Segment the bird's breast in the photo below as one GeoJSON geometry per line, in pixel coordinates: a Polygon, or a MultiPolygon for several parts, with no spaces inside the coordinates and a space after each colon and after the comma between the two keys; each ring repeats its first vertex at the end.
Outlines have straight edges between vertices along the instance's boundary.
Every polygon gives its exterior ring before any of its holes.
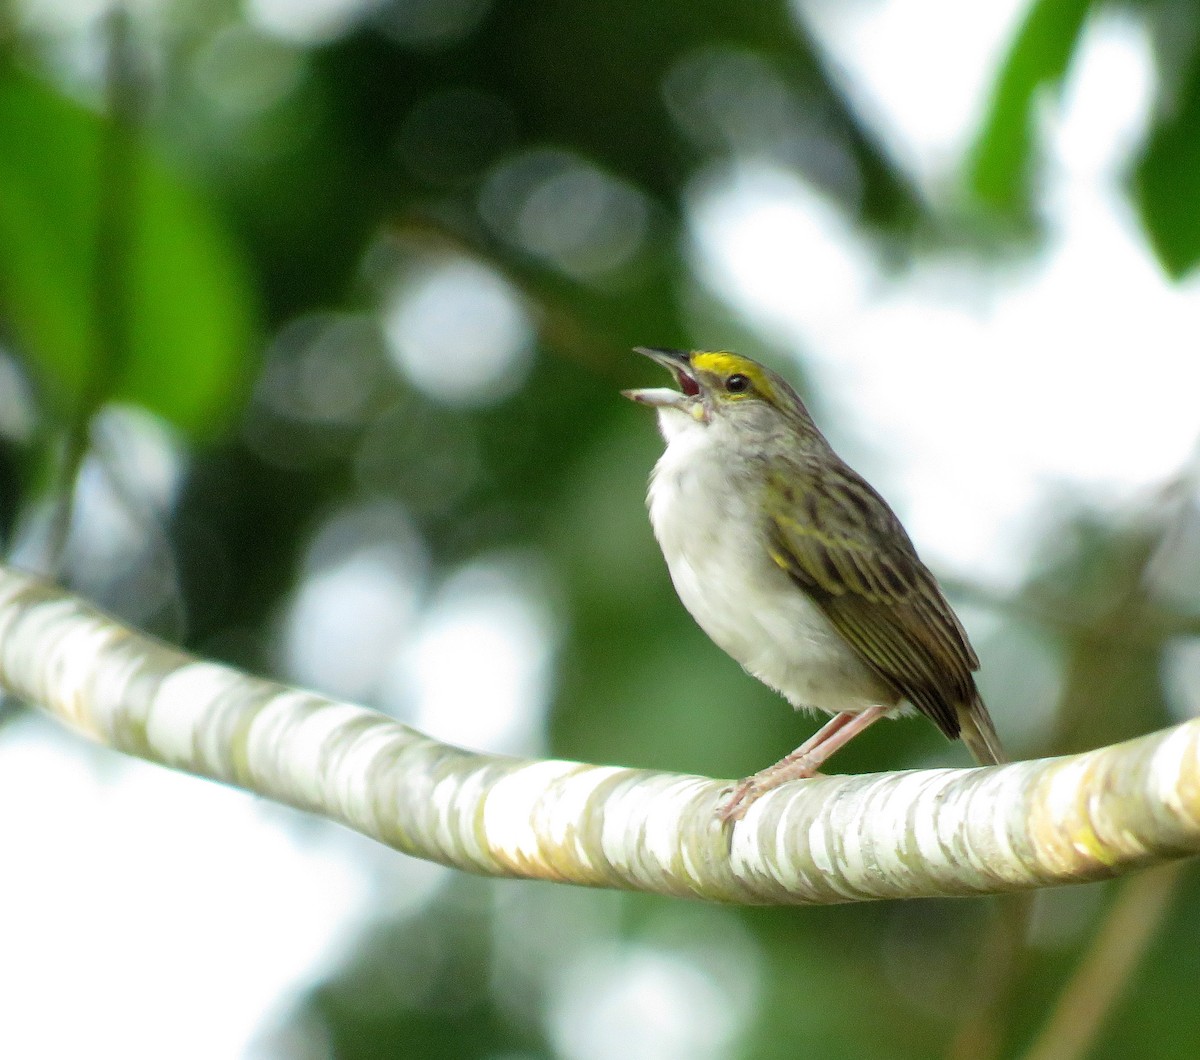
{"type": "Polygon", "coordinates": [[[812,707],[832,713],[844,710],[858,711],[874,704],[896,699],[865,666],[811,598],[772,560],[767,549],[762,497],[753,466],[730,464],[725,446],[707,444],[709,431],[702,427],[674,437],[654,470],[648,497],[649,516],[676,590],[684,606],[713,641],[752,674],[785,696],[796,707],[812,707]]]}

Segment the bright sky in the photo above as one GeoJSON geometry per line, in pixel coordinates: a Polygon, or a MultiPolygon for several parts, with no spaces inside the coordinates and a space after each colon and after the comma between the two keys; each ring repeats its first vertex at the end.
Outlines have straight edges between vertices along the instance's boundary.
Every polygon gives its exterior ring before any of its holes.
{"type": "MultiPolygon", "coordinates": [[[[1165,283],[1121,194],[1120,169],[1146,118],[1154,81],[1145,38],[1116,14],[1092,26],[1062,104],[1046,106],[1050,240],[1045,253],[1000,275],[953,257],[925,262],[896,279],[884,273],[869,247],[811,187],[766,162],[747,159],[697,178],[689,202],[697,268],[708,284],[765,333],[798,354],[827,406],[837,410],[844,452],[885,490],[930,559],[974,577],[1009,583],[1022,571],[1022,547],[1044,499],[1065,486],[1116,503],[1152,488],[1179,467],[1194,447],[1200,362],[1193,349],[1200,290],[1165,283]]],[[[95,751],[33,716],[4,731],[0,749],[0,830],[5,900],[0,905],[0,1055],[26,1058],[95,1055],[96,1041],[119,1042],[124,1058],[270,1056],[263,1042],[294,996],[353,944],[384,896],[406,895],[414,910],[437,894],[446,876],[343,833],[216,786],[95,751]]],[[[454,739],[482,732],[474,708],[489,702],[485,749],[536,749],[554,649],[552,593],[525,557],[489,557],[428,586],[423,551],[402,513],[376,508],[332,514],[312,544],[303,582],[281,627],[282,671],[347,695],[380,695],[401,714],[454,739]],[[467,670],[446,665],[468,646],[489,687],[472,686],[467,670]]],[[[795,5],[840,67],[855,97],[929,194],[937,195],[958,162],[1022,2],[798,0],[795,5]]],[[[730,976],[672,948],[615,948],[602,938],[566,958],[547,1030],[567,1060],[624,1058],[636,1042],[657,1042],[655,1056],[697,1056],[697,1027],[709,1044],[735,1041],[751,1000],[716,1020],[712,998],[730,976]]],[[[467,283],[475,308],[509,322],[501,343],[454,374],[447,400],[470,404],[516,386],[528,356],[527,324],[500,283],[467,283]]],[[[387,309],[385,323],[397,371],[419,364],[433,314],[444,320],[472,272],[451,264],[387,309]]],[[[308,40],[367,9],[355,0],[323,0],[303,25],[288,22],[305,5],[256,0],[249,7],[263,27],[308,40]]],[[[745,941],[729,943],[746,972],[736,980],[752,982],[754,959],[745,941]]]]}
{"type": "Polygon", "coordinates": [[[7,727],[0,742],[0,828],[4,900],[0,905],[0,1055],[28,1059],[96,1056],[211,1058],[239,1056],[285,1012],[290,997],[349,944],[372,894],[362,860],[367,842],[325,827],[300,829],[287,813],[241,793],[97,750],[39,717],[26,717],[7,727]]]}
{"type": "MultiPolygon", "coordinates": [[[[835,408],[845,454],[889,495],[924,553],[944,567],[979,580],[1012,583],[1022,572],[1031,530],[1046,500],[1063,490],[1111,503],[1133,500],[1179,471],[1197,443],[1195,396],[1200,390],[1194,323],[1200,310],[1200,285],[1166,283],[1123,194],[1123,168],[1151,105],[1153,74],[1147,40],[1135,25],[1114,14],[1092,24],[1061,103],[1044,108],[1051,155],[1044,177],[1050,236],[1044,254],[999,273],[957,256],[926,260],[898,278],[888,278],[870,247],[812,187],[769,165],[746,163],[696,181],[692,212],[698,266],[711,288],[782,345],[795,349],[824,404],[835,408]]],[[[802,5],[836,37],[829,47],[870,106],[886,112],[886,126],[900,156],[917,160],[932,187],[949,145],[961,152],[977,118],[970,100],[988,80],[975,69],[996,44],[970,35],[996,26],[950,16],[949,28],[926,38],[922,26],[935,13],[966,8],[952,2],[814,3],[802,5]],[[965,92],[945,90],[942,61],[961,74],[960,40],[945,48],[949,32],[962,33],[961,51],[972,58],[965,92]]]]}

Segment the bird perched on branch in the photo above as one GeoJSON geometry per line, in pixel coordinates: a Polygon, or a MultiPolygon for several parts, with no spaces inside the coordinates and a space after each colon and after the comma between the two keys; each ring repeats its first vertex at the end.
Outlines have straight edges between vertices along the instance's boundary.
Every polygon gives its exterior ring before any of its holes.
{"type": "Polygon", "coordinates": [[[732,353],[637,348],[671,373],[678,387],[628,390],[624,396],[656,409],[666,449],[653,470],[647,501],[653,528],[681,601],[711,639],[757,678],[786,697],[794,707],[822,710],[833,717],[793,753],[737,785],[718,813],[724,821],[740,819],[758,796],[789,780],[812,776],[833,753],[881,717],[920,711],[950,738],[961,738],[981,765],[1007,760],[972,674],[980,665],[961,624],[891,508],[867,482],[840,459],[813,422],[797,393],[776,373],[749,358],[732,353]]]}

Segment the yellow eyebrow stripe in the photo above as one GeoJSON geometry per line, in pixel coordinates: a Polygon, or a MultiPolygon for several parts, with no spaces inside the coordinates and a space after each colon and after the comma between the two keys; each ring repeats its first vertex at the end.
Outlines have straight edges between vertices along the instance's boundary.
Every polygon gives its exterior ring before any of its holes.
{"type": "Polygon", "coordinates": [[[756,391],[765,395],[771,394],[773,389],[765,372],[757,363],[739,355],[728,351],[717,352],[695,352],[691,359],[694,370],[726,378],[734,374],[742,374],[750,379],[756,391]]]}

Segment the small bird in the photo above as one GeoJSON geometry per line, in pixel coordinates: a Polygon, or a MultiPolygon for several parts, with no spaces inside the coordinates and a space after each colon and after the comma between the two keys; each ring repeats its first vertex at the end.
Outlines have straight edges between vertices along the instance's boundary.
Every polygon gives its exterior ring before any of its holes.
{"type": "Polygon", "coordinates": [[[652,471],[647,501],[652,525],[680,600],[710,638],[748,671],[799,708],[821,710],[833,717],[794,752],[737,785],[717,813],[724,822],[741,818],[755,799],[786,781],[812,776],[831,755],[880,718],[920,711],[950,739],[961,738],[980,764],[999,764],[1007,759],[972,675],[980,664],[960,622],[899,521],[883,498],[838,456],[816,426],[800,398],[781,376],[751,359],[731,352],[693,352],[639,347],[635,350],[670,370],[678,387],[625,390],[623,396],[656,409],[666,449],[652,471]]]}

